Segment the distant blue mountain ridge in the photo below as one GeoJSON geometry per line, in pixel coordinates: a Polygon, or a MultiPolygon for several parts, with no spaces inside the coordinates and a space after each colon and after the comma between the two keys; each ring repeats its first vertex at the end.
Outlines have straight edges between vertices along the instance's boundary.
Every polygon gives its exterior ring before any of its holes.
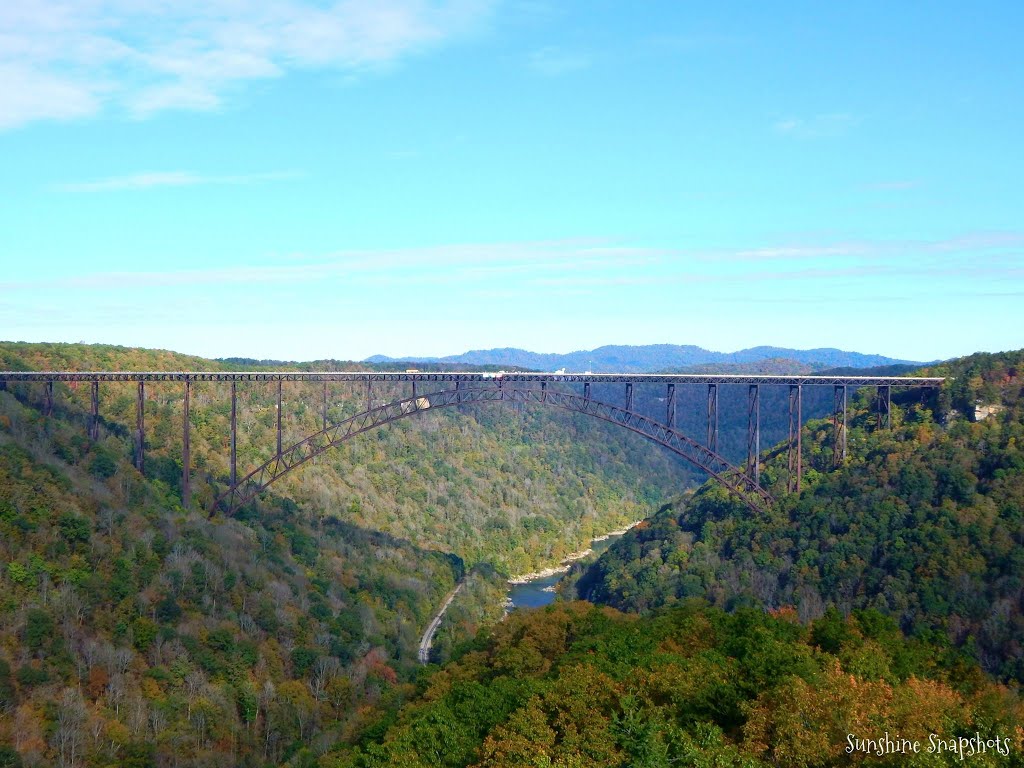
{"type": "Polygon", "coordinates": [[[595,349],[565,353],[538,353],[516,348],[502,348],[469,351],[462,354],[439,357],[392,357],[377,355],[365,359],[365,363],[392,363],[401,361],[431,363],[452,363],[520,367],[544,371],[564,369],[569,372],[656,372],[708,365],[734,365],[753,364],[770,360],[789,361],[814,370],[842,367],[861,368],[903,364],[919,364],[915,361],[895,359],[880,355],[845,351],[833,348],[802,350],[768,346],[760,346],[729,353],[711,351],[692,345],[655,344],[638,346],[622,345],[607,345],[595,349]]]}

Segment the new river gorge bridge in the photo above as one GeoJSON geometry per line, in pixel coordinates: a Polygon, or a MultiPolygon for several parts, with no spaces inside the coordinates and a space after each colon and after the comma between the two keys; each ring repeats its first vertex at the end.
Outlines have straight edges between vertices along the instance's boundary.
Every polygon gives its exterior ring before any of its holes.
{"type": "Polygon", "coordinates": [[[448,406],[500,402],[544,405],[597,418],[635,432],[679,455],[719,481],[755,512],[765,512],[774,500],[760,484],[760,391],[763,386],[789,387],[788,491],[800,492],[802,473],[803,388],[833,387],[832,419],[835,436],[833,462],[837,466],[846,459],[847,446],[848,389],[873,386],[878,429],[890,428],[892,388],[930,388],[940,386],[944,378],[872,376],[828,376],[569,373],[481,372],[141,372],[119,371],[97,372],[57,371],[25,372],[0,371],[0,390],[14,383],[31,383],[43,387],[42,410],[48,418],[53,412],[55,382],[88,383],[90,387],[89,439],[99,440],[100,385],[108,382],[135,383],[137,388],[134,464],[140,472],[145,472],[145,388],[148,383],[177,382],[183,387],[182,462],[182,504],[191,504],[190,393],[195,382],[215,382],[230,389],[230,470],[225,489],[211,509],[229,514],[252,500],[280,478],[333,447],[376,427],[448,406]],[[240,477],[237,465],[237,385],[269,384],[276,387],[276,451],[272,458],[240,477]],[[746,467],[735,466],[718,453],[718,388],[729,385],[747,387],[748,429],[746,467]],[[322,428],[288,447],[282,444],[282,383],[301,382],[318,385],[322,428]],[[703,443],[681,432],[676,423],[676,387],[684,385],[706,386],[706,435],[703,443]],[[333,382],[352,382],[365,387],[366,408],[358,414],[331,423],[327,415],[333,382]],[[640,385],[664,385],[665,415],[661,421],[634,409],[634,388],[640,385]],[[408,386],[408,396],[374,406],[373,387],[378,382],[397,382],[408,386]],[[622,398],[613,403],[592,398],[591,391],[595,384],[621,386],[622,398]]]}

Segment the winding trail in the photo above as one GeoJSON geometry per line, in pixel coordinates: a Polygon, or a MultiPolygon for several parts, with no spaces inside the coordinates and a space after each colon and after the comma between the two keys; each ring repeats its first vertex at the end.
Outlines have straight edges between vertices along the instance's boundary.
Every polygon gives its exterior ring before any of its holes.
{"type": "Polygon", "coordinates": [[[429,663],[429,656],[433,639],[446,611],[449,607],[454,598],[464,585],[466,581],[460,581],[460,583],[448,594],[437,613],[428,626],[421,639],[418,654],[418,658],[421,664],[425,664],[429,663]]]}

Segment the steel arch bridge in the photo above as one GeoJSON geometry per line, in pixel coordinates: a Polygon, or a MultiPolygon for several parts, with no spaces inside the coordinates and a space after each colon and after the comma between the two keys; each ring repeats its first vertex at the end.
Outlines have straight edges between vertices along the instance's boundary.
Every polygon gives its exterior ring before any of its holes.
{"type": "Polygon", "coordinates": [[[594,417],[632,431],[678,454],[719,481],[755,512],[766,512],[774,500],[760,485],[760,388],[767,385],[789,388],[788,492],[800,492],[802,469],[802,395],[804,386],[831,387],[834,391],[832,426],[834,431],[833,462],[836,467],[846,460],[848,388],[874,387],[877,428],[889,428],[891,389],[930,389],[941,385],[945,378],[929,377],[822,375],[570,373],[410,371],[401,372],[347,371],[235,371],[0,371],[0,391],[11,385],[43,384],[42,412],[47,418],[54,412],[54,382],[90,384],[89,439],[97,441],[100,435],[100,382],[134,383],[137,388],[133,463],[144,474],[145,422],[145,386],[151,382],[178,382],[183,385],[182,434],[182,504],[191,505],[190,392],[195,382],[213,382],[230,385],[230,472],[228,490],[218,497],[211,514],[219,509],[230,514],[295,468],[356,435],[409,416],[443,407],[478,403],[507,402],[541,404],[594,417]],[[236,391],[238,382],[264,382],[277,383],[276,455],[239,480],[237,470],[236,391]],[[322,383],[322,429],[285,449],[282,439],[282,382],[322,383]],[[718,453],[718,390],[721,385],[744,387],[749,391],[746,468],[735,467],[718,453]],[[707,440],[702,445],[676,429],[676,385],[707,385],[707,440]],[[365,383],[366,407],[362,413],[332,424],[328,420],[328,382],[365,383]],[[633,388],[637,384],[666,386],[664,423],[634,410],[633,388]],[[371,395],[374,382],[410,383],[413,395],[374,407],[371,395]],[[625,384],[625,399],[622,407],[591,398],[591,384],[625,384]],[[417,384],[438,384],[447,388],[418,397],[417,384]],[[548,385],[582,386],[582,394],[548,389],[548,385]]]}
{"type": "Polygon", "coordinates": [[[623,427],[667,448],[714,477],[734,493],[754,512],[765,512],[775,501],[758,483],[718,454],[676,430],[639,413],[577,394],[543,389],[495,386],[478,388],[454,388],[399,400],[368,410],[326,427],[280,452],[245,476],[217,499],[215,506],[229,514],[252,500],[275,481],[333,447],[374,428],[437,408],[477,403],[510,402],[542,404],[594,417],[623,427]]]}

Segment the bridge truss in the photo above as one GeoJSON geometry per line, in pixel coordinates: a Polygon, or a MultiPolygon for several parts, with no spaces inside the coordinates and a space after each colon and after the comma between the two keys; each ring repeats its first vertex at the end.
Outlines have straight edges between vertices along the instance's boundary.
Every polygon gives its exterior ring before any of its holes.
{"type": "Polygon", "coordinates": [[[217,506],[229,512],[250,501],[280,477],[331,448],[374,428],[426,410],[456,405],[496,402],[538,403],[588,415],[629,429],[669,449],[709,473],[738,495],[756,512],[773,502],[771,496],[747,475],[740,473],[725,459],[676,430],[635,412],[577,394],[542,389],[496,386],[450,389],[399,400],[368,410],[325,428],[279,453],[244,477],[218,499],[217,506]]]}
{"type": "Polygon", "coordinates": [[[191,386],[196,382],[218,382],[230,385],[230,472],[227,491],[218,498],[215,507],[230,513],[254,498],[276,480],[323,452],[373,428],[431,409],[477,403],[506,402],[542,404],[598,418],[633,431],[683,457],[718,480],[757,513],[766,510],[774,500],[760,485],[760,387],[764,385],[789,387],[788,491],[800,492],[802,474],[802,403],[804,386],[833,386],[834,465],[846,461],[848,387],[874,387],[878,428],[890,427],[891,388],[929,388],[941,385],[943,378],[921,377],[807,376],[684,374],[576,374],[440,372],[256,372],[86,372],[66,371],[22,372],[0,371],[0,390],[10,383],[41,383],[44,387],[43,411],[46,416],[53,414],[53,382],[87,382],[90,386],[90,411],[87,431],[91,440],[99,440],[100,382],[135,382],[137,391],[134,463],[144,473],[145,391],[146,382],[179,382],[183,384],[182,501],[187,506],[191,504],[190,411],[191,386]],[[277,390],[276,449],[274,456],[239,480],[237,469],[237,386],[239,382],[274,382],[277,390]],[[745,385],[748,390],[748,435],[746,469],[735,467],[718,453],[718,386],[745,385]],[[289,447],[282,445],[282,382],[322,382],[322,429],[289,447]],[[680,384],[707,385],[707,436],[703,445],[677,430],[675,387],[680,384]],[[332,425],[328,419],[328,383],[336,381],[364,382],[366,390],[366,410],[332,425]],[[635,384],[664,384],[666,388],[664,423],[634,411],[633,392],[635,384]],[[374,382],[405,382],[411,384],[412,396],[373,407],[372,390],[374,382]],[[624,402],[622,407],[591,398],[591,385],[596,384],[624,384],[624,402]],[[418,396],[419,383],[441,384],[446,388],[418,396]],[[577,386],[570,392],[548,387],[551,383],[577,386]]]}

